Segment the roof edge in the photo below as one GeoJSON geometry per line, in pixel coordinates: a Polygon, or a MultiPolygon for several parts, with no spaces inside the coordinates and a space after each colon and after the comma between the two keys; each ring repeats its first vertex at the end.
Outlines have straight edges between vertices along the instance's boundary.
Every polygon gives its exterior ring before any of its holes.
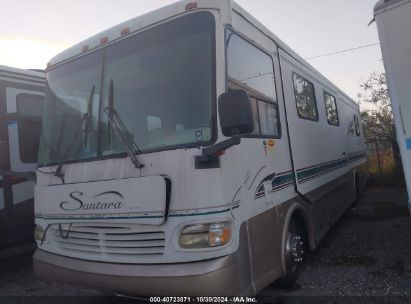
{"type": "Polygon", "coordinates": [[[56,65],[76,57],[90,53],[100,48],[110,44],[116,41],[137,33],[156,24],[175,17],[195,10],[208,9],[216,9],[221,10],[227,7],[230,0],[181,0],[159,8],[122,22],[104,30],[92,36],[77,43],[54,56],[49,62],[48,67],[50,66],[56,65]],[[192,2],[196,2],[197,4],[196,8],[187,10],[186,5],[192,2]],[[127,29],[124,35],[123,30],[127,29]]]}
{"type": "Polygon", "coordinates": [[[379,14],[385,11],[393,8],[397,6],[399,6],[408,2],[411,2],[411,0],[380,0],[375,4],[374,9],[374,17],[379,14]]]}
{"type": "Polygon", "coordinates": [[[16,73],[24,74],[28,76],[40,77],[44,78],[45,76],[45,72],[34,71],[29,69],[24,69],[12,67],[8,66],[0,65],[0,71],[16,73]]]}

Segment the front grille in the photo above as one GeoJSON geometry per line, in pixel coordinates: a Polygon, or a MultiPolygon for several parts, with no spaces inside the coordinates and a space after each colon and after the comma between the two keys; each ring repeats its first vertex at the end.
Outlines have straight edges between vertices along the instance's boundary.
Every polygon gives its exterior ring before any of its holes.
{"type": "Polygon", "coordinates": [[[66,223],[60,227],[56,224],[51,227],[47,237],[51,237],[55,246],[61,251],[71,255],[94,259],[107,259],[120,260],[131,257],[143,257],[158,256],[164,254],[165,242],[164,232],[159,230],[151,231],[136,231],[138,228],[131,226],[114,226],[78,225],[69,227],[66,223]]]}

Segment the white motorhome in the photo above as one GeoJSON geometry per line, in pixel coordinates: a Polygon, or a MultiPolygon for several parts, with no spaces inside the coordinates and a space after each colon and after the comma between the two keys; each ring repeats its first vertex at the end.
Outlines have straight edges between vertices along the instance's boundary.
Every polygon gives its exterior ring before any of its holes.
{"type": "Polygon", "coordinates": [[[375,5],[374,14],[378,29],[387,81],[396,128],[396,135],[401,155],[404,173],[407,186],[409,208],[411,208],[411,88],[410,84],[411,74],[411,36],[409,32],[411,28],[411,0],[381,0],[375,5]]]}
{"type": "Polygon", "coordinates": [[[0,186],[0,249],[19,246],[34,242],[33,236],[34,228],[34,208],[33,204],[34,190],[34,181],[26,178],[26,172],[34,171],[36,167],[44,101],[45,79],[45,74],[41,72],[0,66],[0,186]]]}
{"type": "Polygon", "coordinates": [[[280,277],[284,285],[293,284],[306,251],[315,249],[327,231],[355,200],[366,179],[366,158],[358,105],[354,102],[233,1],[200,0],[195,2],[182,1],[118,25],[76,45],[52,59],[47,70],[46,108],[35,191],[35,207],[37,250],[34,256],[34,271],[41,279],[89,285],[123,294],[166,295],[226,295],[255,294],[280,277]]]}

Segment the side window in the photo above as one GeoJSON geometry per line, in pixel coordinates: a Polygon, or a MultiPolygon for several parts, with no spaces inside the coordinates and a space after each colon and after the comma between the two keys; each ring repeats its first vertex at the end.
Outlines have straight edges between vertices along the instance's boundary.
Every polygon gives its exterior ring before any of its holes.
{"type": "Polygon", "coordinates": [[[332,95],[325,91],[324,92],[324,98],[327,120],[330,125],[334,125],[338,126],[339,124],[339,120],[337,107],[336,98],[332,95]]]}
{"type": "Polygon", "coordinates": [[[279,131],[279,125],[278,108],[277,104],[272,103],[264,101],[251,97],[251,106],[253,113],[255,129],[251,134],[259,136],[261,135],[263,136],[280,137],[281,135],[279,131]]]}
{"type": "Polygon", "coordinates": [[[279,137],[280,135],[278,131],[279,118],[278,117],[278,110],[277,105],[270,103],[262,101],[258,101],[259,118],[260,126],[260,131],[262,135],[279,137]]]}
{"type": "Polygon", "coordinates": [[[42,120],[44,104],[44,97],[36,95],[26,94],[20,94],[16,96],[17,110],[17,117],[18,131],[20,155],[21,161],[25,163],[36,163],[38,154],[40,134],[42,126],[42,120]]]}
{"type": "Polygon", "coordinates": [[[360,127],[359,120],[357,115],[354,115],[354,122],[355,132],[357,136],[360,136],[361,132],[360,134],[360,127]]]}
{"type": "Polygon", "coordinates": [[[316,121],[318,120],[318,115],[316,102],[314,85],[309,81],[295,73],[293,73],[293,79],[295,96],[297,109],[298,114],[300,118],[316,121]]]}
{"type": "Polygon", "coordinates": [[[266,137],[280,137],[280,126],[274,75],[274,66],[271,56],[231,31],[228,31],[227,38],[227,69],[229,90],[240,89],[246,90],[250,97],[252,110],[253,109],[255,129],[250,135],[266,137]]]}

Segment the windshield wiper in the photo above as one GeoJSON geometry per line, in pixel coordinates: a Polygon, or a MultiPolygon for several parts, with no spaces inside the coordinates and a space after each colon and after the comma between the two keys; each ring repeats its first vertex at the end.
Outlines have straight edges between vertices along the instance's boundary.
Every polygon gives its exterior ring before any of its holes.
{"type": "Polygon", "coordinates": [[[117,136],[122,144],[124,149],[130,158],[136,168],[143,168],[144,164],[140,163],[137,158],[136,154],[141,154],[141,152],[134,140],[131,138],[130,133],[121,119],[118,113],[114,108],[114,102],[113,81],[114,80],[110,79],[109,96],[109,107],[104,108],[104,111],[108,118],[109,128],[109,132],[111,127],[113,127],[114,132],[117,136]]]}
{"type": "Polygon", "coordinates": [[[83,114],[83,116],[78,127],[75,132],[64,153],[63,153],[58,166],[55,171],[54,175],[60,178],[61,178],[62,182],[65,183],[64,178],[64,173],[62,173],[63,164],[72,148],[76,139],[77,139],[80,132],[82,128],[84,122],[86,121],[86,125],[84,132],[86,132],[85,141],[84,141],[86,145],[87,141],[87,135],[89,131],[88,129],[88,125],[87,124],[90,124],[90,119],[92,107],[92,105],[95,89],[95,85],[93,85],[91,89],[88,101],[87,112],[83,114]]]}
{"type": "Polygon", "coordinates": [[[84,147],[87,147],[88,135],[92,127],[92,122],[93,100],[95,89],[95,87],[94,84],[91,90],[87,108],[85,127],[84,134],[85,132],[84,141],[84,147]]]}

